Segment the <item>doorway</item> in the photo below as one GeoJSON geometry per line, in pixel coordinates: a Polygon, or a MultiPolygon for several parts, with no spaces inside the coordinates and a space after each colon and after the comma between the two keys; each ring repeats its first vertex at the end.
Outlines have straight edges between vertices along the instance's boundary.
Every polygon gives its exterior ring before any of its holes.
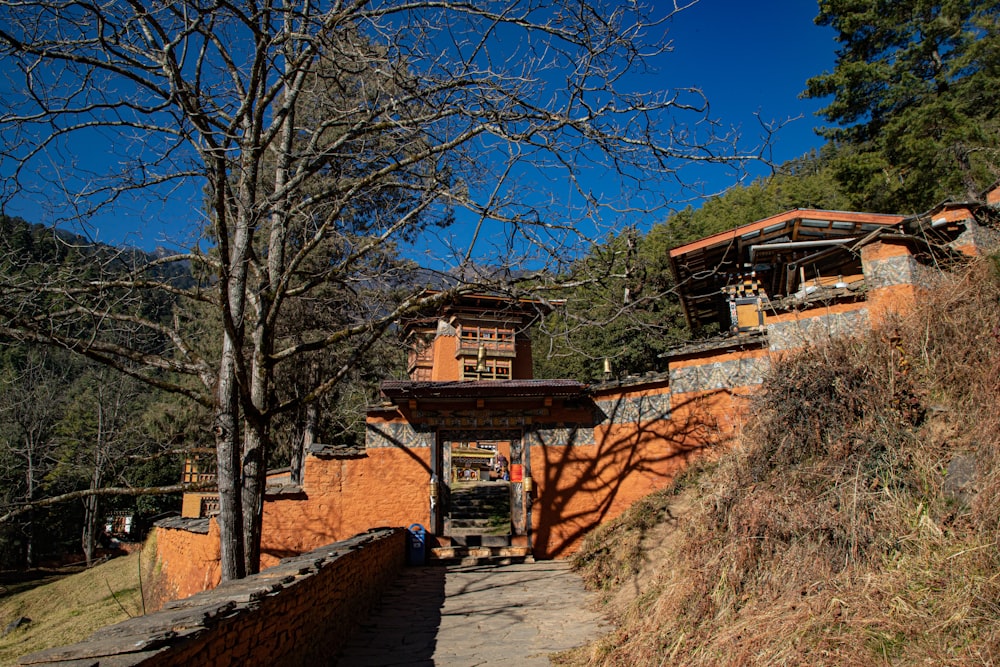
{"type": "Polygon", "coordinates": [[[517,514],[517,508],[523,505],[513,497],[520,492],[520,484],[512,483],[511,473],[517,474],[521,467],[520,433],[499,432],[490,434],[454,433],[442,435],[440,477],[442,481],[441,516],[441,535],[450,538],[453,544],[464,546],[507,546],[525,520],[517,514]]]}

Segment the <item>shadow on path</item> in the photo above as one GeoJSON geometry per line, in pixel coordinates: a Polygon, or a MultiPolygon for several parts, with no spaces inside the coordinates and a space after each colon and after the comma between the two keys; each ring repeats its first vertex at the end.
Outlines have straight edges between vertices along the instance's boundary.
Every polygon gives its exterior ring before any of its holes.
{"type": "Polygon", "coordinates": [[[342,667],[385,667],[401,665],[422,665],[442,667],[460,667],[498,665],[550,665],[547,654],[581,645],[597,637],[604,629],[600,615],[593,611],[579,577],[563,561],[544,561],[531,564],[405,568],[399,579],[334,662],[342,667]]]}

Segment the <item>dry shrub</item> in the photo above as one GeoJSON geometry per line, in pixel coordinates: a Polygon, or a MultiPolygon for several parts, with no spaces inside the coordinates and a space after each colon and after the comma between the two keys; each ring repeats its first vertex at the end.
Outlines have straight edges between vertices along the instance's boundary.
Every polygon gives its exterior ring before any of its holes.
{"type": "Polygon", "coordinates": [[[903,329],[908,343],[917,359],[921,383],[930,401],[947,415],[951,422],[960,425],[940,447],[945,451],[966,452],[975,458],[978,471],[972,517],[985,537],[1000,529],[1000,397],[1000,262],[995,259],[973,264],[963,275],[951,277],[948,283],[930,294],[924,307],[910,318],[903,329]]]}
{"type": "Polygon", "coordinates": [[[614,521],[604,524],[587,535],[579,551],[573,557],[573,567],[579,571],[586,585],[590,588],[611,591],[638,573],[643,559],[643,539],[649,530],[670,516],[670,506],[675,492],[671,488],[650,495],[634,503],[614,521]]]}
{"type": "MultiPolygon", "coordinates": [[[[700,503],[664,558],[658,577],[643,584],[644,593],[620,619],[617,631],[577,655],[581,663],[607,665],[743,665],[996,664],[1000,659],[1000,390],[1000,278],[987,262],[973,264],[965,274],[941,278],[942,285],[927,295],[919,311],[865,337],[809,350],[778,363],[757,397],[739,448],[698,479],[700,503]],[[965,457],[976,461],[976,478],[964,488],[954,487],[948,466],[965,457]]],[[[613,550],[614,528],[598,544],[613,550]]]]}

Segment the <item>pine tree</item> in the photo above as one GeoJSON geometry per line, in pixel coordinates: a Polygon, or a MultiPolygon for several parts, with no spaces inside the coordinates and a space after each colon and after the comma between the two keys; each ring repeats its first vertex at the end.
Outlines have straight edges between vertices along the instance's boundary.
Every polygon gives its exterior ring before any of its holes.
{"type": "Polygon", "coordinates": [[[1000,119],[997,114],[1000,107],[1000,5],[979,0],[934,1],[930,0],[822,0],[816,23],[836,29],[839,46],[834,70],[809,79],[804,97],[832,99],[820,114],[838,127],[826,128],[820,133],[838,145],[834,167],[855,208],[903,212],[921,211],[949,197],[974,197],[994,181],[1000,171],[1000,119]]]}

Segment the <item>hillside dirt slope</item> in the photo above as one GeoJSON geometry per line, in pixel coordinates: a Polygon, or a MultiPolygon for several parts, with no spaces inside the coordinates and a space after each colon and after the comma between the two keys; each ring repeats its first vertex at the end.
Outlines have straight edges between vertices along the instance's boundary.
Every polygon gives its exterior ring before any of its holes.
{"type": "Polygon", "coordinates": [[[995,262],[981,261],[956,277],[943,275],[916,312],[862,338],[836,342],[777,363],[755,400],[739,448],[684,474],[673,488],[649,497],[589,538],[575,561],[590,585],[601,590],[617,629],[589,647],[558,657],[563,665],[987,665],[1000,663],[1000,276],[995,262]]]}

